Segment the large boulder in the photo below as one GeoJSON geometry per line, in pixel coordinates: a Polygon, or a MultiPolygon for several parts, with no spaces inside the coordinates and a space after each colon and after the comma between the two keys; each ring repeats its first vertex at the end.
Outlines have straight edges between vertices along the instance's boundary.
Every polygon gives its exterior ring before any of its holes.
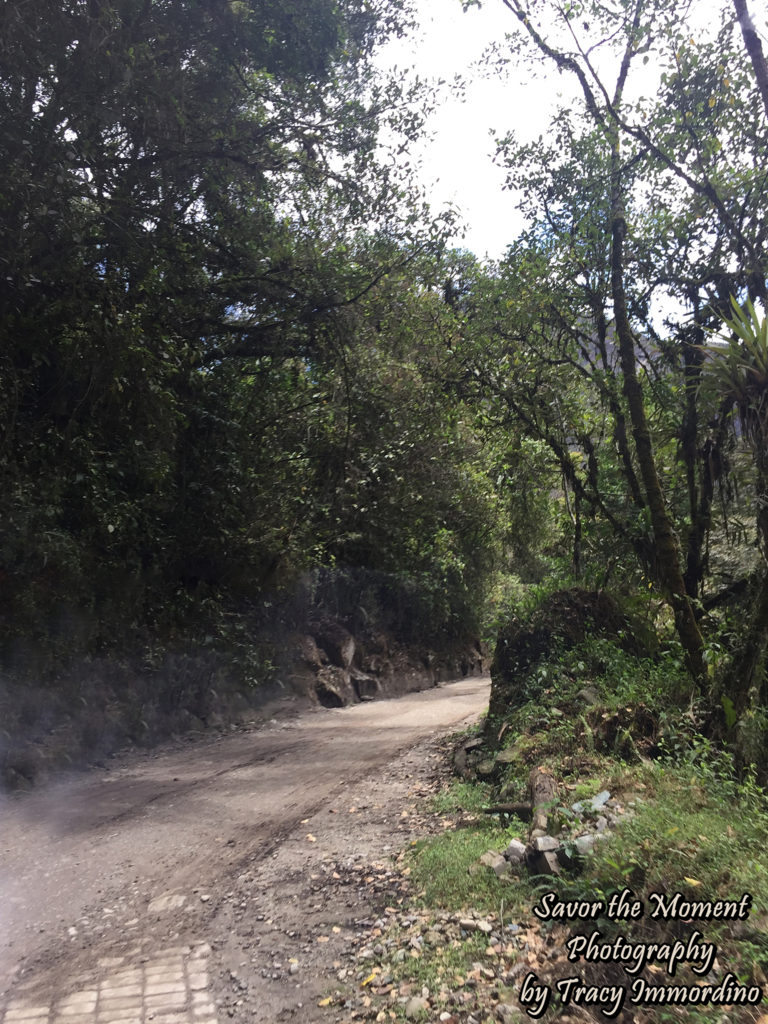
{"type": "Polygon", "coordinates": [[[315,685],[315,692],[319,703],[325,707],[332,708],[343,707],[356,702],[357,696],[349,674],[346,670],[334,665],[328,665],[318,670],[315,685]]]}
{"type": "Polygon", "coordinates": [[[332,665],[345,669],[349,669],[354,659],[356,649],[355,640],[351,633],[340,624],[330,619],[312,623],[312,635],[318,646],[327,656],[332,665]]]}
{"type": "Polygon", "coordinates": [[[362,658],[362,668],[366,674],[379,678],[388,676],[392,674],[392,666],[387,656],[376,653],[372,654],[366,655],[362,658]]]}
{"type": "Polygon", "coordinates": [[[313,669],[318,669],[327,664],[329,659],[325,652],[320,649],[312,636],[308,635],[300,635],[297,640],[297,652],[298,659],[303,665],[313,669]]]}
{"type": "Polygon", "coordinates": [[[353,668],[349,670],[352,684],[360,701],[366,701],[373,700],[381,696],[382,690],[381,682],[378,678],[353,668]]]}

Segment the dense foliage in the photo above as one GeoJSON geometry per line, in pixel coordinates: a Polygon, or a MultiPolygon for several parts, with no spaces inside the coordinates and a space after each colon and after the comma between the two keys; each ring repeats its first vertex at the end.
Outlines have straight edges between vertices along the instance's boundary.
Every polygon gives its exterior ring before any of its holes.
{"type": "Polygon", "coordinates": [[[436,631],[470,610],[469,591],[481,585],[468,555],[484,525],[486,488],[470,465],[474,441],[417,366],[413,349],[431,328],[404,322],[420,297],[403,276],[440,241],[437,222],[420,219],[401,164],[395,167],[379,137],[383,131],[401,147],[419,126],[415,95],[373,73],[371,56],[380,40],[404,29],[399,3],[154,3],[33,0],[0,13],[0,115],[4,182],[0,196],[0,479],[2,647],[11,666],[25,647],[43,643],[57,655],[123,641],[147,626],[171,636],[221,607],[247,607],[314,566],[360,565],[444,590],[426,625],[436,631]]]}
{"type": "Polygon", "coordinates": [[[496,265],[447,248],[451,219],[430,214],[410,183],[407,147],[419,135],[429,95],[374,71],[376,46],[408,28],[404,4],[366,2],[209,3],[118,0],[29,0],[0,11],[0,150],[6,175],[0,194],[0,651],[5,667],[18,672],[32,647],[58,657],[135,643],[170,644],[205,629],[223,642],[226,616],[262,614],[299,588],[337,597],[407,639],[436,643],[493,630],[536,583],[554,589],[569,578],[622,591],[669,645],[678,643],[694,689],[715,711],[711,726],[741,742],[763,712],[768,631],[765,302],[767,215],[765,58],[742,0],[712,15],[668,0],[542,4],[506,0],[511,32],[494,61],[543,61],[573,85],[546,135],[531,147],[500,135],[497,148],[529,224],[496,265]]]}
{"type": "Polygon", "coordinates": [[[510,13],[510,36],[494,60],[541,62],[563,74],[572,85],[547,134],[534,145],[520,145],[513,136],[498,138],[498,150],[530,224],[497,267],[481,269],[467,289],[467,341],[461,357],[496,423],[542,442],[559,476],[570,523],[571,569],[604,587],[610,578],[633,597],[648,590],[662,601],[654,613],[659,629],[672,624],[696,689],[708,695],[724,732],[743,727],[764,707],[768,577],[765,570],[763,401],[765,356],[767,126],[760,84],[765,65],[761,48],[746,47],[737,12],[724,5],[714,20],[711,10],[654,0],[533,5],[503,0],[510,13]],[[714,663],[722,643],[734,653],[729,669],[719,674],[714,663]],[[746,596],[738,624],[723,613],[738,595],[746,596]]]}

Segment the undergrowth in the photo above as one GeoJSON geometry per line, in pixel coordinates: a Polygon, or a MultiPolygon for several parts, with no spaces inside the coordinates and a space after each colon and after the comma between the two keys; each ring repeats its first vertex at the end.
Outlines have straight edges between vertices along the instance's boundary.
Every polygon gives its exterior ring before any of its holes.
{"type": "Polygon", "coordinates": [[[519,838],[523,829],[514,826],[505,829],[492,821],[478,821],[476,825],[446,831],[442,835],[418,842],[412,849],[412,878],[425,905],[446,910],[459,910],[471,906],[484,912],[497,910],[503,901],[510,903],[514,898],[514,884],[507,879],[499,879],[491,870],[484,868],[473,875],[469,871],[488,850],[504,850],[512,838],[519,838]]]}
{"type": "MultiPolygon", "coordinates": [[[[556,891],[564,899],[606,899],[627,888],[649,912],[632,922],[598,921],[605,934],[622,934],[630,941],[671,941],[698,931],[719,950],[716,971],[710,979],[697,978],[684,966],[675,978],[662,971],[651,976],[654,984],[716,983],[730,970],[742,985],[768,985],[768,799],[750,771],[737,771],[730,756],[701,735],[701,712],[689,689],[679,650],[673,645],[654,659],[633,657],[608,640],[591,636],[568,652],[559,651],[535,667],[535,697],[524,701],[485,733],[492,747],[477,754],[486,780],[461,780],[433,800],[433,811],[442,814],[460,813],[459,826],[416,845],[412,851],[412,874],[424,905],[435,908],[468,908],[497,913],[505,906],[528,917],[542,887],[556,891]],[[550,833],[580,825],[568,808],[607,788],[628,810],[605,840],[575,868],[547,878],[529,878],[524,871],[500,881],[488,867],[478,871],[478,858],[488,850],[502,851],[513,837],[527,838],[527,825],[515,818],[490,820],[478,813],[491,802],[523,799],[531,767],[545,766],[558,780],[560,806],[550,812],[550,833]],[[749,892],[752,902],[746,921],[661,921],[650,918],[651,893],[676,894],[689,901],[737,901],[749,892]],[[490,776],[487,758],[495,757],[490,776]]],[[[752,1022],[760,1019],[761,1007],[654,1007],[643,1020],[700,1022],[721,1021],[752,1022]]],[[[602,982],[632,983],[619,964],[597,967],[580,962],[567,971],[602,982]]]]}

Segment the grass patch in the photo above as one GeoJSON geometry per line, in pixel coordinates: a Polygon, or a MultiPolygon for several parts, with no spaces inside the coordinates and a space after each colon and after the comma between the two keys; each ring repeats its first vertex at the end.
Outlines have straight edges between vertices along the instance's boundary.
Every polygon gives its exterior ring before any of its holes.
{"type": "MultiPolygon", "coordinates": [[[[400,964],[393,965],[392,974],[398,980],[405,979],[418,987],[426,985],[431,990],[437,990],[442,985],[453,986],[460,982],[474,963],[484,960],[488,939],[480,933],[474,933],[461,940],[456,939],[446,944],[425,942],[418,957],[408,957],[400,964]]],[[[408,944],[409,936],[406,932],[393,932],[391,937],[402,940],[403,944],[408,944]]]]}
{"type": "Polygon", "coordinates": [[[435,795],[430,802],[429,809],[434,813],[443,815],[459,812],[478,814],[487,806],[490,799],[491,787],[488,783],[473,783],[465,781],[455,781],[450,787],[435,795]]]}
{"type": "MultiPolygon", "coordinates": [[[[731,971],[742,985],[765,985],[768,968],[768,806],[766,794],[752,782],[735,781],[727,757],[716,754],[705,741],[689,752],[689,759],[626,768],[613,780],[635,806],[606,842],[599,844],[581,876],[552,879],[552,887],[564,898],[608,899],[613,893],[628,887],[645,905],[645,916],[633,922],[599,920],[597,926],[607,939],[620,933],[631,942],[685,942],[695,930],[701,932],[704,942],[714,943],[718,949],[719,979],[731,971]],[[745,892],[753,897],[749,917],[744,921],[684,920],[653,920],[649,913],[656,907],[649,894],[664,893],[668,898],[678,891],[686,901],[740,900],[745,892]]],[[[753,1022],[758,1018],[753,1007],[732,1007],[724,1018],[722,1006],[654,1007],[654,1019],[660,1022],[753,1022]]],[[[683,965],[675,979],[660,973],[653,977],[653,984],[717,983],[696,977],[683,965]]]]}
{"type": "Polygon", "coordinates": [[[595,869],[606,885],[620,885],[630,869],[639,891],[663,891],[673,886],[688,887],[694,899],[735,899],[748,890],[754,897],[754,912],[768,913],[768,802],[764,793],[750,782],[739,783],[723,774],[723,761],[719,766],[710,762],[685,765],[654,765],[626,775],[626,786],[640,787],[647,794],[636,806],[634,815],[625,821],[607,845],[610,851],[595,858],[595,869]]]}
{"type": "Polygon", "coordinates": [[[418,890],[425,906],[450,910],[459,910],[470,905],[481,911],[498,911],[502,901],[516,903],[528,889],[519,879],[499,879],[492,870],[480,864],[476,873],[470,875],[470,870],[484,853],[492,849],[502,853],[512,838],[520,838],[524,833],[525,825],[502,827],[495,822],[483,821],[472,827],[446,831],[442,835],[415,843],[411,853],[411,877],[418,890]]]}

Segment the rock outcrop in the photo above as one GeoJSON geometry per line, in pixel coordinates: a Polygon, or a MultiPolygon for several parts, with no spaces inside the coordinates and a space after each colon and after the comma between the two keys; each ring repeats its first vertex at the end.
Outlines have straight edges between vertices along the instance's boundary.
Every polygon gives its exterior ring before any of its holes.
{"type": "Polygon", "coordinates": [[[380,633],[373,633],[369,636],[355,636],[341,623],[326,617],[308,622],[308,633],[294,635],[286,646],[286,655],[280,667],[281,675],[294,691],[326,707],[341,707],[358,702],[399,695],[435,686],[440,682],[484,673],[486,665],[479,642],[470,642],[443,654],[424,648],[405,646],[380,633]]]}

